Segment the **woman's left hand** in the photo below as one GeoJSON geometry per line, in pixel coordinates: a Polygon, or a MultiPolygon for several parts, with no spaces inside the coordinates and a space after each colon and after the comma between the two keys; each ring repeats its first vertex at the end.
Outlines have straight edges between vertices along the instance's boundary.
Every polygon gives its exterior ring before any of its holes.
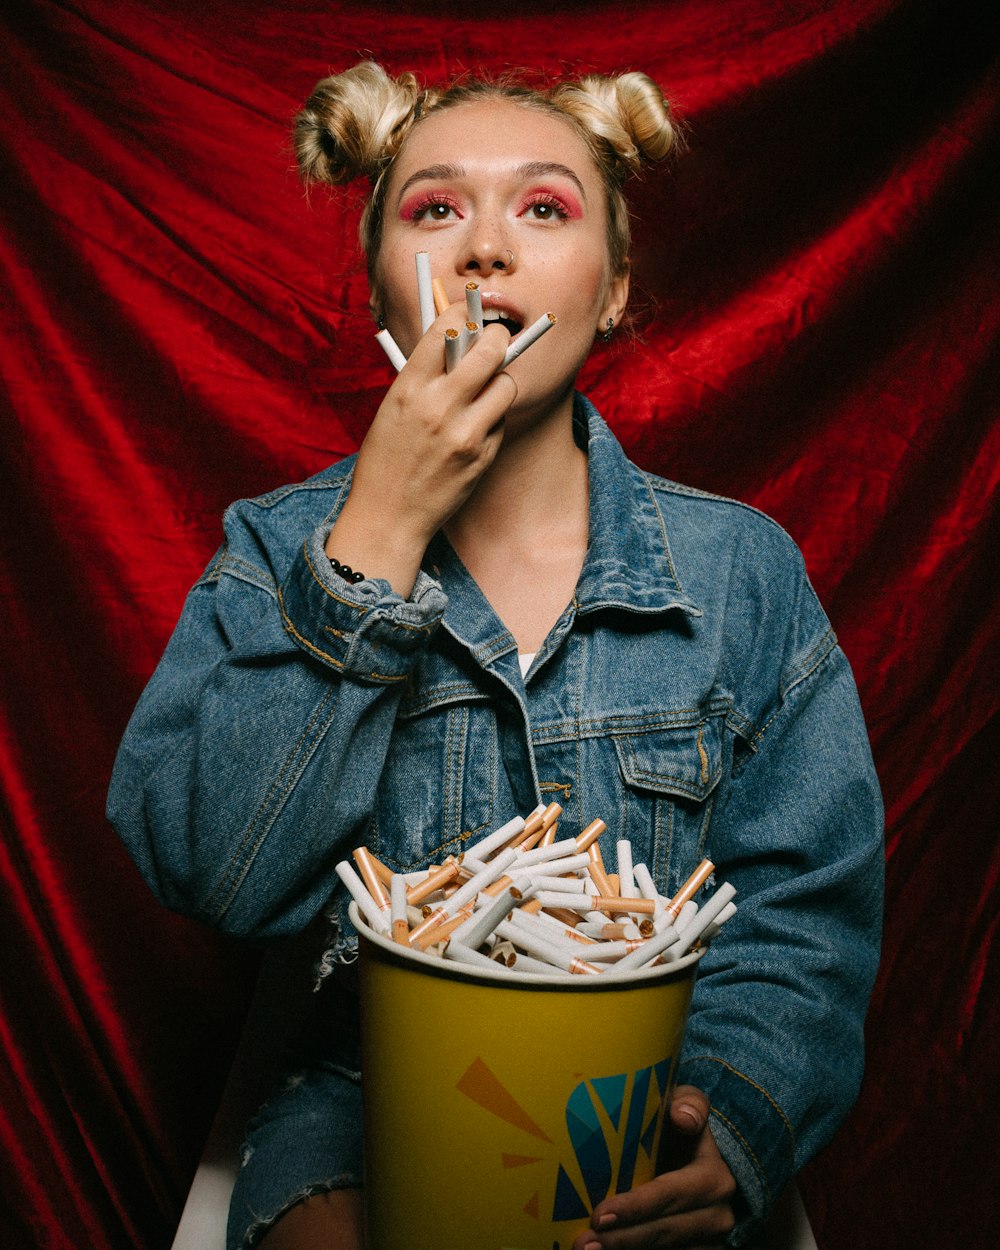
{"type": "Polygon", "coordinates": [[[683,1246],[695,1250],[723,1246],[735,1223],[733,1204],[737,1184],[716,1145],[708,1126],[709,1104],[705,1094],[692,1086],[680,1086],[675,1090],[670,1110],[671,1149],[678,1163],[671,1160],[671,1169],[630,1191],[611,1196],[597,1205],[592,1215],[591,1228],[577,1237],[571,1250],[654,1250],[661,1247],[683,1246]]]}

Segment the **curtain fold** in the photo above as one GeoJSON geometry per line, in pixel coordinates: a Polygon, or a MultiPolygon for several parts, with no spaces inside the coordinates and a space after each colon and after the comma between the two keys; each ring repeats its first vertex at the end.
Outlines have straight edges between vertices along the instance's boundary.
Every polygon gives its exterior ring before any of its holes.
{"type": "Polygon", "coordinates": [[[823,1250],[987,1244],[992,1208],[976,1146],[995,1082],[997,872],[997,526],[1000,238],[996,184],[1000,110],[997,41],[984,5],[940,0],[766,0],[543,3],[477,18],[464,5],[162,0],[128,7],[111,0],[12,0],[0,20],[0,370],[4,391],[0,519],[2,882],[0,933],[0,1233],[4,1246],[152,1250],[169,1245],[241,1025],[259,954],[157,906],[102,816],[115,745],[192,584],[220,541],[220,512],[231,500],[302,478],[357,447],[392,376],[374,343],[357,237],[358,193],[302,195],[287,138],[290,120],[318,77],[368,56],[435,81],[464,67],[647,71],[674,97],[686,127],[688,153],[634,187],[636,341],[595,350],[582,383],[637,461],[671,478],[758,505],[792,532],[856,672],[888,806],[886,951],[870,1017],[868,1076],[850,1120],[803,1177],[807,1203],[823,1250]]]}

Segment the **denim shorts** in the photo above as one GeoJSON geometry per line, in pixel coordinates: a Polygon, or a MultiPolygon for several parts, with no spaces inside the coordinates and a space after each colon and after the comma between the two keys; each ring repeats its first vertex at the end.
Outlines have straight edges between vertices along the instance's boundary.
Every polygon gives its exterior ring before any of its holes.
{"type": "Polygon", "coordinates": [[[259,1243],[277,1220],[300,1201],[320,1193],[362,1185],[362,1102],[355,965],[338,965],[319,990],[315,1008],[295,1045],[289,1049],[285,1074],[268,1100],[248,1124],[241,1157],[241,1166],[231,1199],[226,1250],[248,1250],[259,1243]]]}

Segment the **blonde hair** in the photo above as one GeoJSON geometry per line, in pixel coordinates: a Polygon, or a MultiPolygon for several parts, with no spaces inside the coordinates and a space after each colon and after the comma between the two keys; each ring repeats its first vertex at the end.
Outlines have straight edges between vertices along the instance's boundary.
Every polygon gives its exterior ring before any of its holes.
{"type": "Polygon", "coordinates": [[[645,73],[629,72],[613,77],[594,74],[536,89],[517,76],[461,78],[445,88],[421,88],[411,72],[392,79],[377,63],[368,60],[320,81],[294,123],[294,143],[303,182],[343,185],[363,176],[373,184],[359,228],[373,290],[382,235],[384,204],[389,171],[414,126],[436,111],[483,99],[503,99],[562,118],[576,130],[590,151],[605,188],[608,209],[607,240],[610,273],[614,278],[628,273],[630,232],[624,185],[646,162],[664,159],[680,142],[669,104],[658,87],[645,73]]]}

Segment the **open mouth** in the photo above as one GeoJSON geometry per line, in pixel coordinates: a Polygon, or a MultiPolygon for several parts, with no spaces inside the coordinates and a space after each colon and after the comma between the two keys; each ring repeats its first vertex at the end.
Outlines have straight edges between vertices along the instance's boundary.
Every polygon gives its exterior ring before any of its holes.
{"type": "Polygon", "coordinates": [[[523,328],[523,323],[494,310],[486,309],[483,314],[484,324],[498,323],[505,327],[512,336],[518,334],[523,328]]]}

